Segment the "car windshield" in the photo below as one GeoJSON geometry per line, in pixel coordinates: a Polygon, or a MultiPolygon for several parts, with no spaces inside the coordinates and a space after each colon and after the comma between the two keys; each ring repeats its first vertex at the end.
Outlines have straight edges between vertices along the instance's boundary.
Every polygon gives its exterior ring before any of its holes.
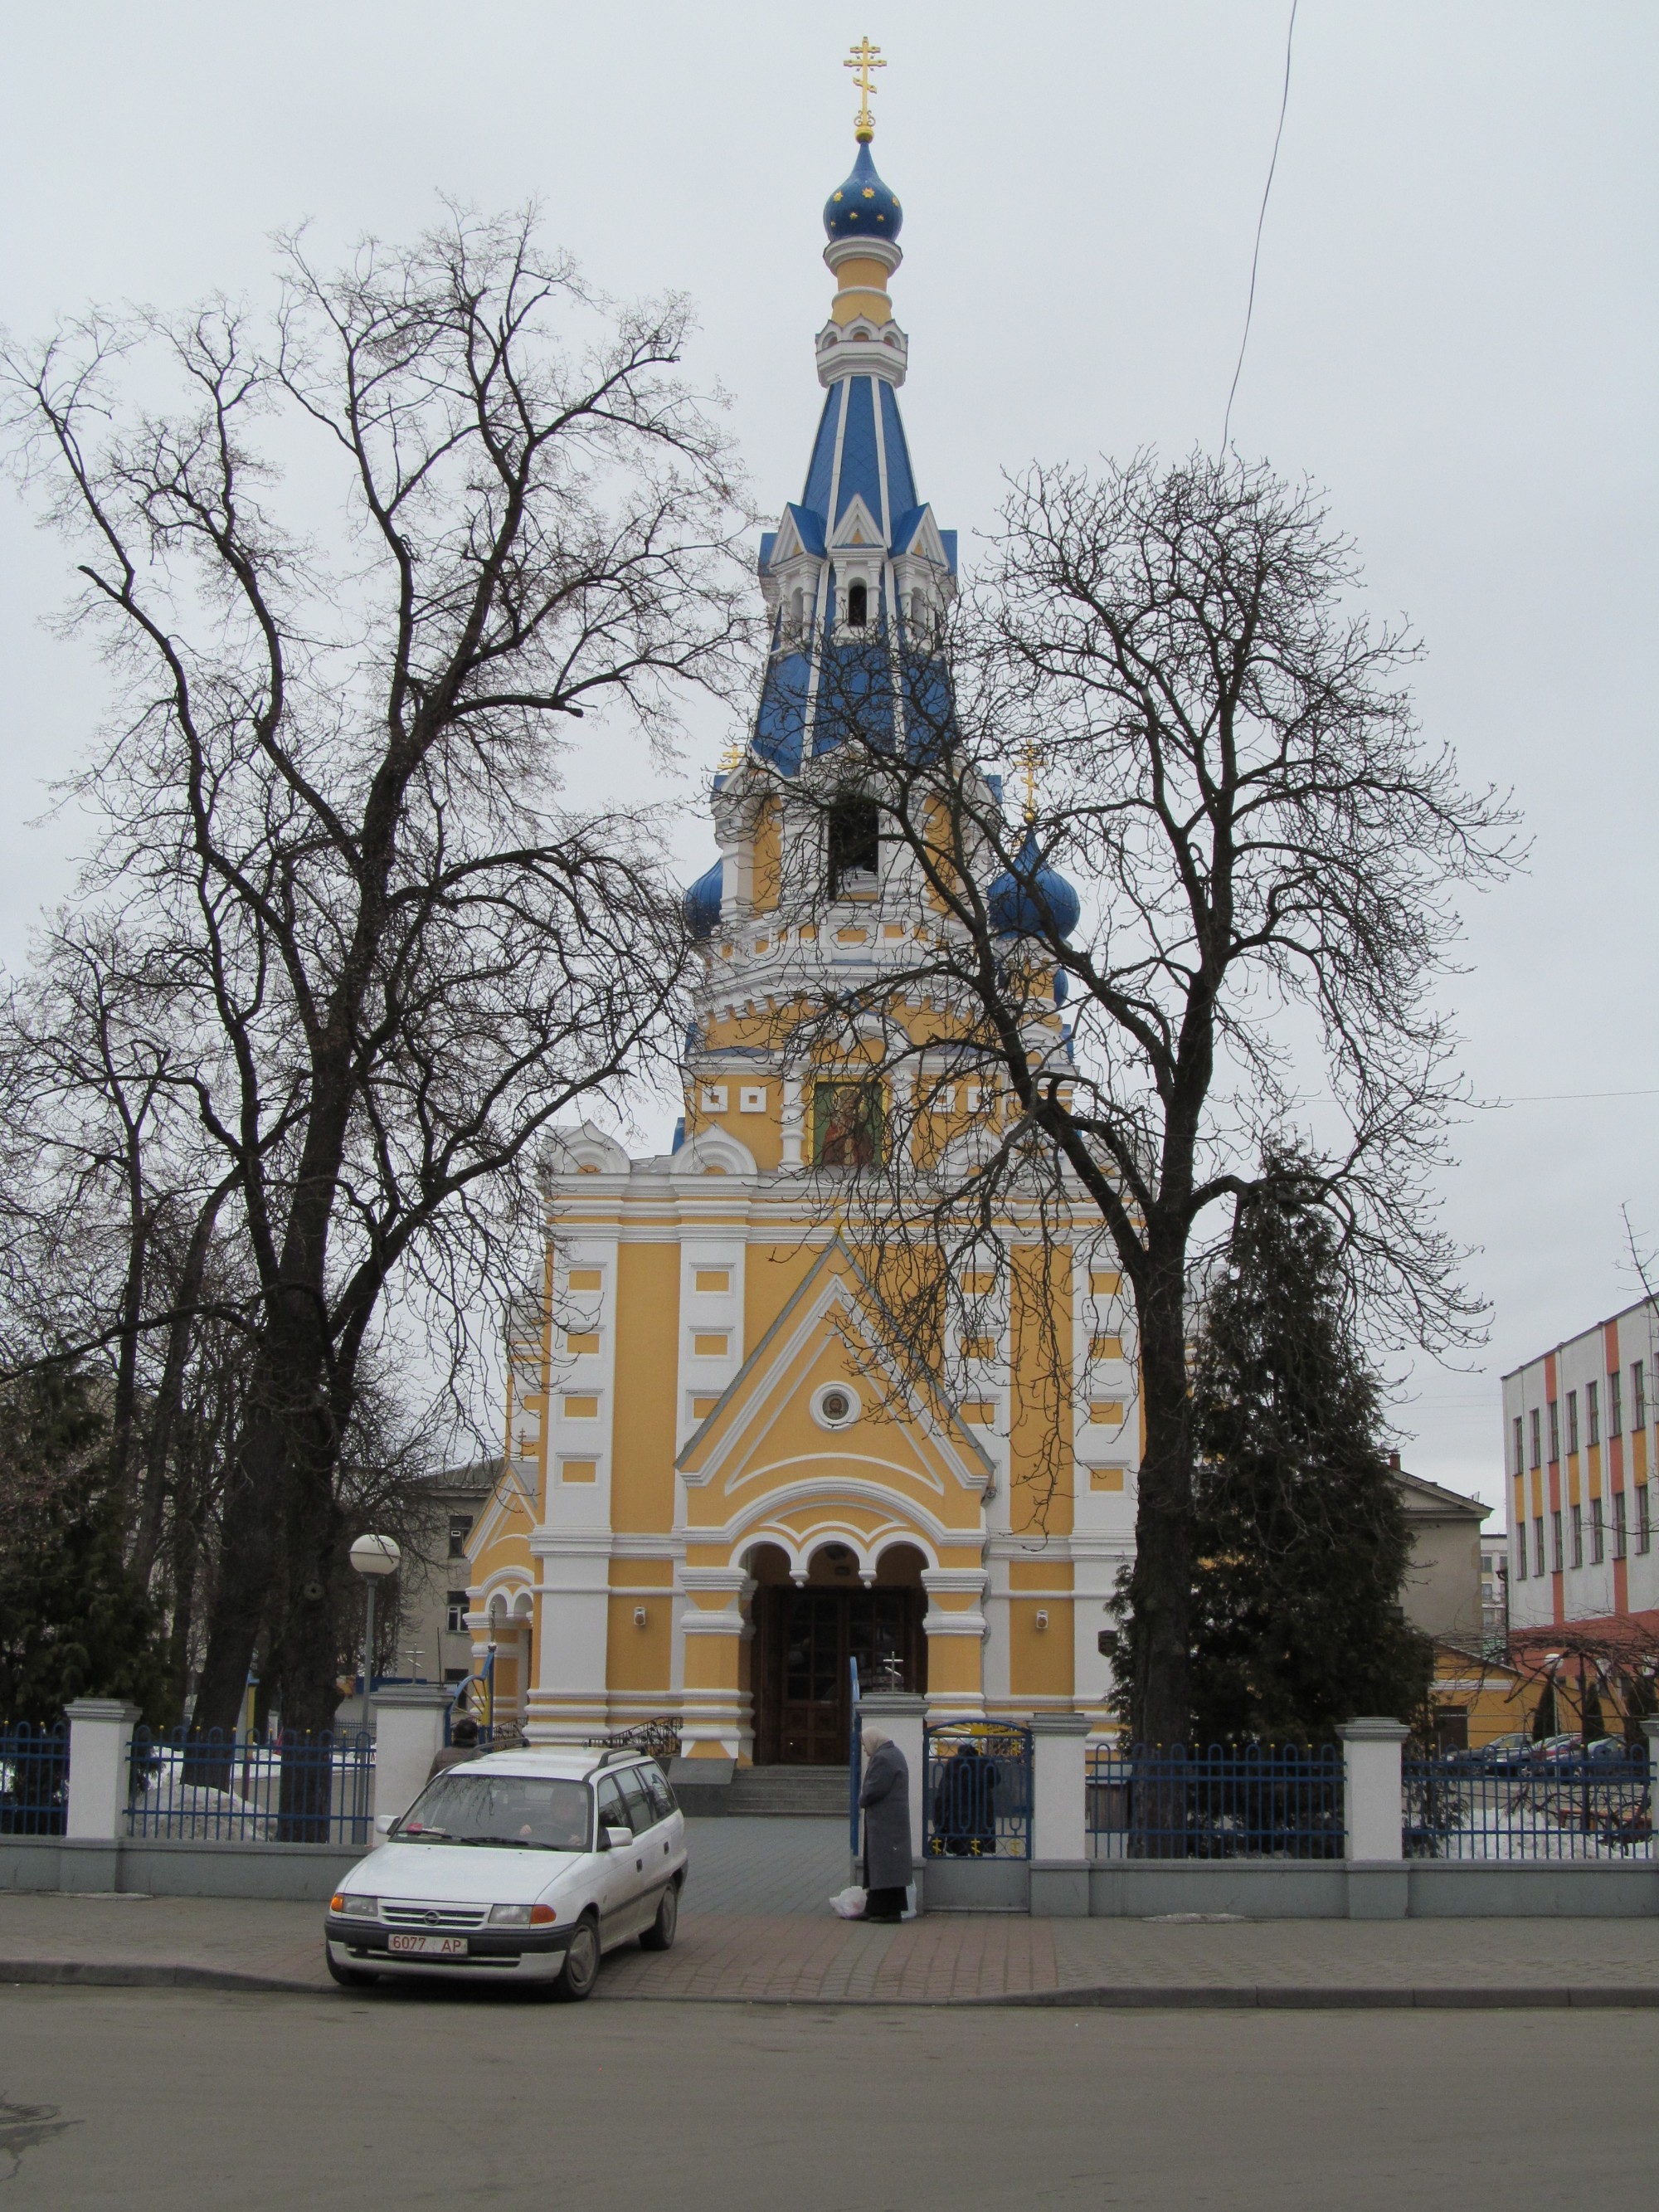
{"type": "Polygon", "coordinates": [[[531,1776],[451,1771],[435,1778],[392,1832],[399,1840],[580,1851],[589,1849],[592,1798],[583,1782],[531,1776]]]}

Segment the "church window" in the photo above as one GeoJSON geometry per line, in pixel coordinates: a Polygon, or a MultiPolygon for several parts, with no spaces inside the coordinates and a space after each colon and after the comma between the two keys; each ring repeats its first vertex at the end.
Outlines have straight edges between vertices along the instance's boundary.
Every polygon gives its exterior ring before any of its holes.
{"type": "Polygon", "coordinates": [[[879,1155],[882,1134],[882,1100],[878,1085],[867,1081],[820,1081],[815,1085],[813,1095],[813,1160],[818,1166],[855,1169],[873,1164],[879,1155]]]}
{"type": "Polygon", "coordinates": [[[849,585],[847,605],[847,624],[852,628],[864,628],[868,623],[868,588],[862,581],[849,585]]]}
{"type": "Polygon", "coordinates": [[[879,870],[879,814],[876,802],[860,799],[845,799],[836,801],[830,809],[828,824],[829,894],[833,898],[860,886],[859,878],[870,878],[868,888],[872,889],[879,870]]]}

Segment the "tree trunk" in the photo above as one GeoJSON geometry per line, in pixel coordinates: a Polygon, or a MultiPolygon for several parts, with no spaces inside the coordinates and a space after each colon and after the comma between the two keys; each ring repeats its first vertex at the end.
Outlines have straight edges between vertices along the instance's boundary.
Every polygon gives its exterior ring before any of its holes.
{"type": "MultiPolygon", "coordinates": [[[[271,1299],[265,1335],[253,1368],[241,1434],[234,1454],[224,1504],[218,1578],[209,1623],[208,1642],[192,1723],[192,1735],[234,1729],[257,1644],[283,1558],[284,1524],[304,1469],[332,1468],[336,1448],[324,1395],[324,1358],[319,1299],[302,1290],[271,1299]]],[[[301,1728],[318,1724],[306,1717],[323,1705],[332,1672],[332,1650],[325,1634],[295,1632],[296,1613],[328,1615],[328,1583],[316,1578],[313,1559],[296,1556],[289,1561],[289,1615],[279,1638],[286,1708],[301,1728]],[[327,1646],[328,1656],[321,1685],[302,1671],[327,1646]]]]}
{"type": "Polygon", "coordinates": [[[1146,1442],[1139,1480],[1135,1560],[1131,1577],[1132,1737],[1139,1744],[1169,1747],[1185,1741],[1189,1728],[1193,1444],[1185,1331],[1184,1253],[1160,1254],[1155,1245],[1139,1307],[1146,1442]]]}
{"type": "Polygon", "coordinates": [[[132,1559],[133,1569],[147,1589],[161,1539],[167,1489],[167,1461],[179,1406],[194,1319],[193,1309],[200,1293],[216,1213],[229,1186],[226,1182],[208,1196],[194,1225],[175,1296],[176,1316],[171,1326],[164,1369],[153,1410],[137,1533],[132,1559]]]}

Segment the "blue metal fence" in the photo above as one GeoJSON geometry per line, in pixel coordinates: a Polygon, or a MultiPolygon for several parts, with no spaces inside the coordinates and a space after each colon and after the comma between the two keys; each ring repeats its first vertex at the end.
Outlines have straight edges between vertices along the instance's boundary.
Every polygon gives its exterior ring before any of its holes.
{"type": "Polygon", "coordinates": [[[323,1843],[367,1849],[370,1844],[374,1755],[373,1739],[362,1729],[302,1739],[289,1731],[273,1737],[223,1738],[217,1730],[193,1740],[185,1729],[155,1734],[140,1728],[134,1735],[126,1826],[129,1836],[194,1841],[323,1843]]]}
{"type": "Polygon", "coordinates": [[[1087,1783],[1087,1821],[1092,1853],[1097,1857],[1212,1858],[1241,1856],[1305,1859],[1341,1856],[1345,1847],[1344,1762],[1337,1749],[1267,1746],[1189,1747],[1178,1746],[1099,1749],[1090,1755],[1087,1783]]]}
{"type": "Polygon", "coordinates": [[[28,1836],[59,1835],[64,1832],[68,1802],[69,1735],[64,1723],[50,1729],[20,1723],[0,1727],[0,1833],[28,1836]]]}
{"type": "Polygon", "coordinates": [[[1030,1731],[1019,1726],[970,1721],[929,1726],[925,1729],[925,1853],[930,1856],[1027,1859],[1031,1856],[1032,1757],[1030,1731]]]}
{"type": "Polygon", "coordinates": [[[1540,1752],[1510,1753],[1455,1753],[1405,1759],[1403,1765],[1402,1846],[1407,1856],[1467,1860],[1653,1858],[1651,1773],[1644,1751],[1606,1738],[1600,1745],[1569,1747],[1565,1754],[1540,1752]]]}

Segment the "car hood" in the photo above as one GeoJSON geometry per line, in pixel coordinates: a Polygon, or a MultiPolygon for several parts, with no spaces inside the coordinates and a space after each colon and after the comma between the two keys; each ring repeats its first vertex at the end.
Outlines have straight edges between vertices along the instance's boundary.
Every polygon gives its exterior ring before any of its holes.
{"type": "Polygon", "coordinates": [[[344,1892],[426,1902],[532,1903],[544,1896],[563,1878],[582,1866],[587,1855],[518,1849],[399,1843],[393,1838],[354,1866],[340,1886],[344,1892]]]}

